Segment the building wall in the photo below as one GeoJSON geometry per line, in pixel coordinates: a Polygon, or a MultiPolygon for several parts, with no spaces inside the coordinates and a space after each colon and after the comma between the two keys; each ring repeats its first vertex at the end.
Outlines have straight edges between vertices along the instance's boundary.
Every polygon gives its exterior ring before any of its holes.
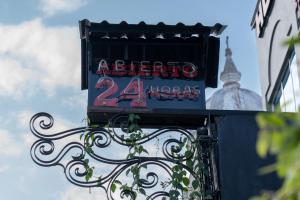
{"type": "MultiPolygon", "coordinates": [[[[262,90],[262,96],[264,104],[264,107],[270,109],[270,105],[267,105],[272,103],[272,99],[274,99],[274,95],[276,95],[276,91],[280,85],[278,82],[281,78],[283,71],[283,66],[285,65],[286,59],[289,54],[292,50],[287,46],[282,44],[289,36],[297,35],[298,31],[296,13],[296,5],[295,0],[263,0],[271,3],[268,10],[264,11],[259,8],[261,0],[259,0],[257,4],[252,22],[252,26],[256,29],[257,44],[259,56],[260,71],[260,75],[262,90]],[[257,33],[258,26],[257,13],[265,15],[263,24],[264,30],[263,34],[259,37],[257,33]],[[265,13],[260,13],[262,11],[265,13]]],[[[295,51],[296,57],[300,58],[300,48],[295,46],[295,51]]]]}

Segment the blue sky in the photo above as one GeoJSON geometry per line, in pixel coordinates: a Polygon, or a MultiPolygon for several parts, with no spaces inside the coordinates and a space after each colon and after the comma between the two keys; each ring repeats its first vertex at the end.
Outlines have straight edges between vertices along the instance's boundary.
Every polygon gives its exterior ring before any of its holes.
{"type": "MultiPolygon", "coordinates": [[[[256,1],[222,0],[155,0],[149,1],[141,0],[10,0],[0,0],[0,113],[0,198],[7,200],[55,200],[100,199],[103,194],[99,191],[93,191],[91,195],[86,189],[81,189],[72,185],[65,179],[62,169],[58,167],[46,168],[39,167],[32,162],[29,153],[30,147],[35,139],[30,133],[28,124],[31,116],[35,113],[44,111],[54,115],[56,130],[62,130],[81,126],[86,115],[86,91],[80,91],[80,42],[78,30],[78,21],[85,18],[91,21],[99,21],[106,20],[112,23],[118,23],[124,20],[130,23],[137,23],[141,21],[155,24],[161,21],[167,24],[174,24],[181,22],[188,24],[193,24],[200,22],[206,25],[221,23],[228,26],[221,37],[220,66],[220,72],[223,68],[224,62],[225,37],[230,35],[230,45],[235,63],[242,74],[241,86],[260,93],[257,54],[255,39],[255,32],[250,29],[250,22],[256,1]]],[[[215,90],[207,89],[207,97],[215,90]]],[[[221,82],[218,87],[223,87],[221,82]]]]}

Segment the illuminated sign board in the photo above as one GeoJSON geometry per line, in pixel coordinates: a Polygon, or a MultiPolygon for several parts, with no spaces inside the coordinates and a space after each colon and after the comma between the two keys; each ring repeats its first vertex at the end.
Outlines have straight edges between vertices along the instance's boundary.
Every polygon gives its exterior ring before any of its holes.
{"type": "Polygon", "coordinates": [[[158,121],[162,119],[159,116],[163,113],[170,115],[174,118],[178,118],[182,117],[181,113],[186,113],[205,110],[205,87],[217,87],[217,81],[219,46],[219,38],[211,35],[213,29],[199,24],[195,26],[173,25],[175,26],[159,25],[147,25],[143,24],[133,25],[129,25],[125,23],[117,24],[108,24],[107,22],[97,23],[90,23],[87,21],[81,21],[80,26],[82,45],[82,89],[88,89],[88,114],[92,121],[103,123],[108,116],[119,113],[138,113],[154,117],[158,121]]]}
{"type": "Polygon", "coordinates": [[[134,61],[116,60],[111,62],[106,59],[101,59],[95,58],[95,64],[97,69],[90,72],[89,99],[89,106],[98,107],[121,107],[126,108],[130,107],[135,108],[166,108],[170,109],[174,108],[205,109],[205,105],[204,82],[201,78],[201,72],[198,66],[190,62],[186,62],[138,61],[134,61]]]}

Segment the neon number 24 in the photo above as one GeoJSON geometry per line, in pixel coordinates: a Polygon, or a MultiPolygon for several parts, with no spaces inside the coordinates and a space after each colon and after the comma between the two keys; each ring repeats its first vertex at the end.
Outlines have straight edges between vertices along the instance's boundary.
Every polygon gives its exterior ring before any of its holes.
{"type": "Polygon", "coordinates": [[[144,94],[143,85],[143,81],[142,81],[138,78],[133,78],[123,91],[121,93],[121,99],[132,99],[131,103],[130,104],[131,107],[146,107],[146,95],[144,94]]]}
{"type": "Polygon", "coordinates": [[[118,91],[118,85],[116,84],[115,83],[112,78],[106,77],[101,77],[96,84],[95,88],[98,89],[105,87],[105,86],[109,88],[97,96],[94,102],[94,106],[102,106],[117,107],[118,105],[118,98],[106,99],[111,96],[118,91]]]}
{"type": "Polygon", "coordinates": [[[109,99],[108,97],[110,97],[114,94],[119,90],[118,85],[114,82],[112,78],[106,77],[101,77],[96,84],[96,89],[99,89],[104,87],[108,87],[108,89],[103,92],[99,95],[96,98],[94,102],[94,106],[99,106],[116,107],[118,106],[118,102],[124,100],[131,100],[130,106],[133,107],[146,107],[146,95],[144,94],[143,85],[143,81],[142,81],[138,78],[133,78],[130,82],[120,94],[120,98],[113,98],[109,99]]]}

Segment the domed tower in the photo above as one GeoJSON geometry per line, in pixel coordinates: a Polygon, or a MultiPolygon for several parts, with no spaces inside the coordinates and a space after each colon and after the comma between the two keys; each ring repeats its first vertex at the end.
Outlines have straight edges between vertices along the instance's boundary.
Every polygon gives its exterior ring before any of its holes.
{"type": "Polygon", "coordinates": [[[227,36],[226,41],[227,47],[225,51],[226,60],[223,72],[221,72],[220,78],[224,84],[223,83],[223,88],[215,92],[206,102],[206,108],[216,110],[262,110],[262,101],[260,96],[254,92],[247,89],[241,88],[239,82],[241,78],[241,73],[237,69],[232,59],[232,52],[229,46],[228,42],[229,38],[227,36]]]}

